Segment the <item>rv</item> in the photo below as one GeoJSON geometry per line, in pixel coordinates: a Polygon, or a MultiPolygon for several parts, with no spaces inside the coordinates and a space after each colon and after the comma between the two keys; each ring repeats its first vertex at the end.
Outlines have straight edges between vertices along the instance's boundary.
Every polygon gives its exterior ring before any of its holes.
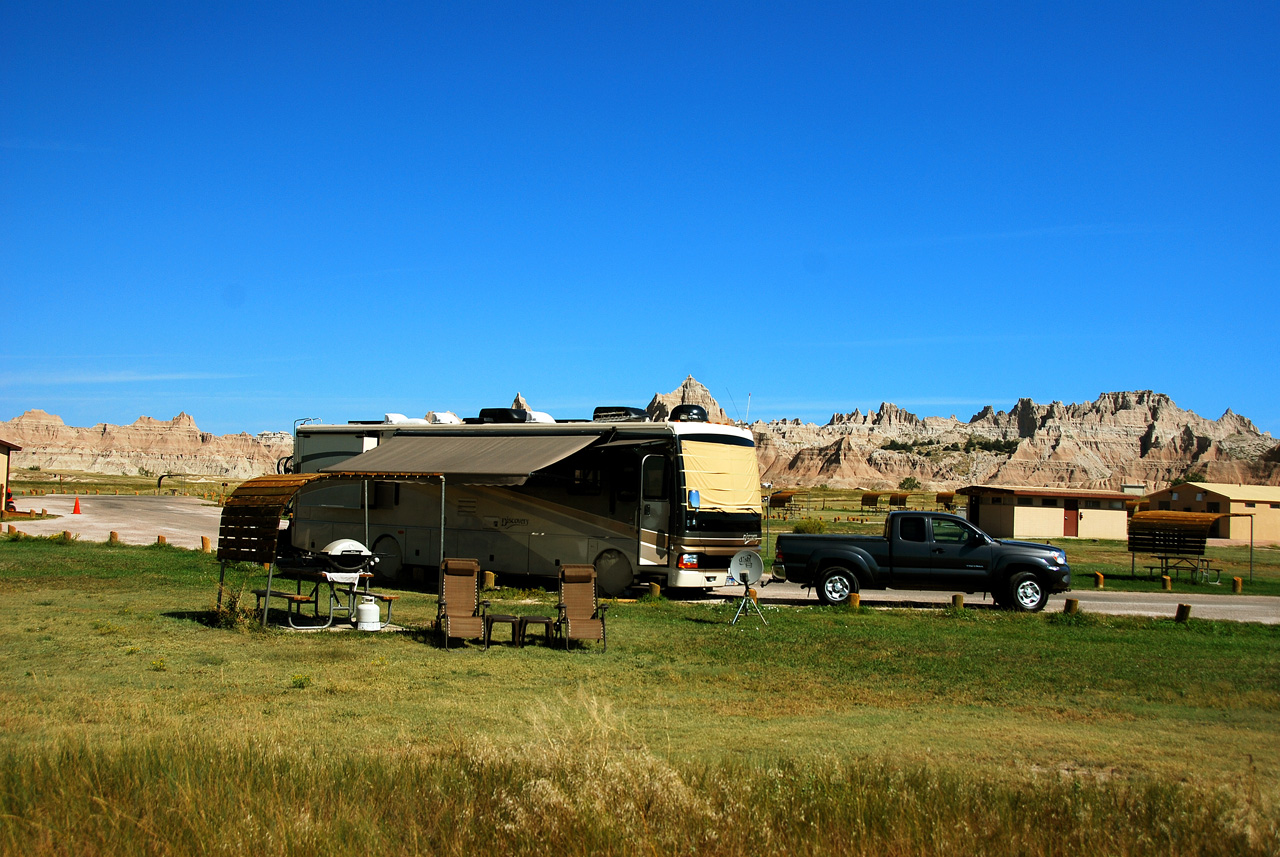
{"type": "Polygon", "coordinates": [[[314,553],[341,538],[359,539],[378,559],[374,572],[388,579],[437,566],[444,557],[475,557],[487,571],[555,578],[561,564],[594,563],[602,590],[617,595],[635,582],[655,581],[669,587],[713,587],[725,585],[731,558],[742,549],[759,550],[761,539],[760,485],[754,440],[749,429],[709,422],[698,406],[680,406],[668,421],[653,422],[635,408],[598,408],[592,420],[560,421],[522,410],[484,409],[478,418],[443,425],[389,415],[383,422],[298,426],[290,473],[318,475],[294,497],[288,541],[297,552],[314,553]]]}

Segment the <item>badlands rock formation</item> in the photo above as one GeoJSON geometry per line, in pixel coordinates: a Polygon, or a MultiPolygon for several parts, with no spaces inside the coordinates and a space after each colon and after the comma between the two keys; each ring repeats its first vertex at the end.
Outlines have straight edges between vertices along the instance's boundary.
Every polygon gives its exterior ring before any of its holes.
{"type": "Polygon", "coordinates": [[[292,453],[292,436],[280,432],[218,436],[199,431],[192,417],[184,413],[166,422],[143,416],[129,426],[99,424],[90,428],[69,427],[58,417],[39,410],[31,410],[16,418],[0,423],[0,436],[22,447],[10,460],[14,471],[37,466],[44,471],[64,470],[122,475],[159,475],[169,473],[240,480],[276,471],[277,460],[292,453]]]}
{"type": "Polygon", "coordinates": [[[697,382],[691,374],[677,389],[667,394],[655,394],[645,410],[654,421],[665,420],[676,406],[686,404],[700,405],[706,410],[709,421],[728,422],[727,415],[705,386],[697,382]]]}
{"type": "Polygon", "coordinates": [[[1156,491],[1174,479],[1196,472],[1209,482],[1280,484],[1276,440],[1230,410],[1214,422],[1177,407],[1167,396],[1149,391],[1106,393],[1090,403],[1040,405],[1023,398],[1008,413],[987,407],[966,422],[934,417],[922,419],[886,402],[876,413],[835,414],[823,427],[786,420],[754,424],[763,479],[776,485],[890,488],[909,476],[936,490],[951,489],[972,483],[1119,489],[1128,483],[1156,491]]]}
{"type": "MultiPolygon", "coordinates": [[[[1149,391],[1106,393],[1089,403],[1040,405],[1023,398],[1007,413],[988,406],[965,423],[953,417],[919,417],[886,402],[875,412],[834,414],[825,425],[789,420],[753,423],[762,480],[783,488],[816,486],[879,489],[896,487],[905,477],[915,477],[926,489],[947,490],[974,483],[1120,489],[1125,484],[1142,485],[1150,492],[1195,472],[1209,482],[1280,484],[1280,445],[1248,420],[1229,411],[1213,421],[1177,407],[1167,396],[1149,391]]],[[[14,469],[72,470],[115,474],[172,473],[241,479],[276,471],[276,461],[292,453],[292,438],[286,433],[216,436],[199,431],[186,413],[166,422],[142,417],[130,426],[67,427],[60,418],[37,410],[0,424],[0,437],[24,447],[12,459],[14,469]]],[[[728,422],[725,412],[707,389],[690,376],[673,392],[655,395],[646,409],[653,419],[664,419],[677,404],[703,405],[712,421],[728,422]]],[[[518,393],[513,406],[533,409],[518,393]]]]}

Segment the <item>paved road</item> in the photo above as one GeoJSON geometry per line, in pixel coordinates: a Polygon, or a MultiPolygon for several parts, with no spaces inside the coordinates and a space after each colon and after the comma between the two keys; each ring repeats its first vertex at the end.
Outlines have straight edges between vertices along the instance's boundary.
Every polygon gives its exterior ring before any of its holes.
{"type": "MultiPolygon", "coordinates": [[[[16,498],[18,509],[43,508],[62,517],[43,521],[7,520],[6,524],[33,535],[53,535],[67,530],[87,541],[106,541],[111,531],[116,531],[123,542],[131,544],[153,544],[162,533],[172,545],[199,549],[202,535],[209,537],[215,548],[221,509],[199,498],[167,496],[80,496],[81,515],[72,515],[75,497],[61,495],[16,498]]],[[[1183,584],[1181,590],[1173,593],[1142,593],[1081,589],[1070,593],[1084,611],[1120,615],[1173,616],[1179,603],[1191,604],[1193,617],[1280,624],[1280,597],[1231,595],[1228,587],[1183,584]]],[[[862,604],[871,607],[943,607],[951,601],[951,592],[895,591],[863,592],[862,604]]],[[[793,583],[772,583],[759,589],[762,602],[803,605],[819,603],[813,592],[793,583]]],[[[725,587],[702,597],[734,598],[742,596],[742,587],[725,587]]],[[[966,595],[966,606],[993,607],[991,601],[978,595],[966,595]]],[[[1051,597],[1047,610],[1061,610],[1067,595],[1061,594],[1051,597]]]]}
{"type": "MultiPolygon", "coordinates": [[[[1217,586],[1184,584],[1180,592],[1129,592],[1083,589],[1051,596],[1046,611],[1061,611],[1068,597],[1079,599],[1081,611],[1119,615],[1164,616],[1172,618],[1179,604],[1190,604],[1194,618],[1280,624],[1280,597],[1272,596],[1232,595],[1228,586],[1217,586]]],[[[879,590],[862,592],[861,605],[871,607],[918,607],[941,608],[951,603],[952,592],[879,590]]],[[[820,603],[812,590],[802,588],[799,584],[780,582],[757,588],[761,602],[799,605],[820,603]]],[[[980,609],[995,609],[993,602],[979,594],[965,595],[965,606],[980,609]]],[[[714,589],[716,595],[736,598],[742,595],[743,587],[714,589]]]]}

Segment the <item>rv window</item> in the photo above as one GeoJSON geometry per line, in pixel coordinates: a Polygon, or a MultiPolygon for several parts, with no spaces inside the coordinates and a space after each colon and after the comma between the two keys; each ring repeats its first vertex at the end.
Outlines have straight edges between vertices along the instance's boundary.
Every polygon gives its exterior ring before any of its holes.
{"type": "Polygon", "coordinates": [[[599,494],[601,489],[601,471],[596,468],[575,468],[573,471],[570,492],[574,494],[599,494]]]}
{"type": "Polygon", "coordinates": [[[392,508],[399,504],[399,483],[381,482],[374,482],[370,494],[371,508],[385,509],[392,508]]]}
{"type": "Polygon", "coordinates": [[[645,500],[663,500],[666,496],[665,486],[666,482],[666,458],[659,456],[651,456],[644,459],[642,476],[643,496],[645,500]]]}

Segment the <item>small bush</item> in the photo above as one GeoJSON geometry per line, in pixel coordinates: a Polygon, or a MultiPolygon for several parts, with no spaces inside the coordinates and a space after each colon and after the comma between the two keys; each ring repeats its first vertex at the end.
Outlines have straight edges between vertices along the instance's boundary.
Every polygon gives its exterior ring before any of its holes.
{"type": "Polygon", "coordinates": [[[304,689],[308,687],[312,684],[312,677],[307,674],[296,674],[292,676],[291,683],[291,687],[298,689],[304,689]]]}
{"type": "Polygon", "coordinates": [[[914,477],[910,476],[905,478],[899,483],[898,488],[905,491],[915,491],[921,489],[921,483],[914,477]]]}
{"type": "Polygon", "coordinates": [[[826,532],[826,523],[820,519],[814,518],[806,518],[798,521],[793,528],[793,533],[800,534],[821,534],[826,532]]]}

